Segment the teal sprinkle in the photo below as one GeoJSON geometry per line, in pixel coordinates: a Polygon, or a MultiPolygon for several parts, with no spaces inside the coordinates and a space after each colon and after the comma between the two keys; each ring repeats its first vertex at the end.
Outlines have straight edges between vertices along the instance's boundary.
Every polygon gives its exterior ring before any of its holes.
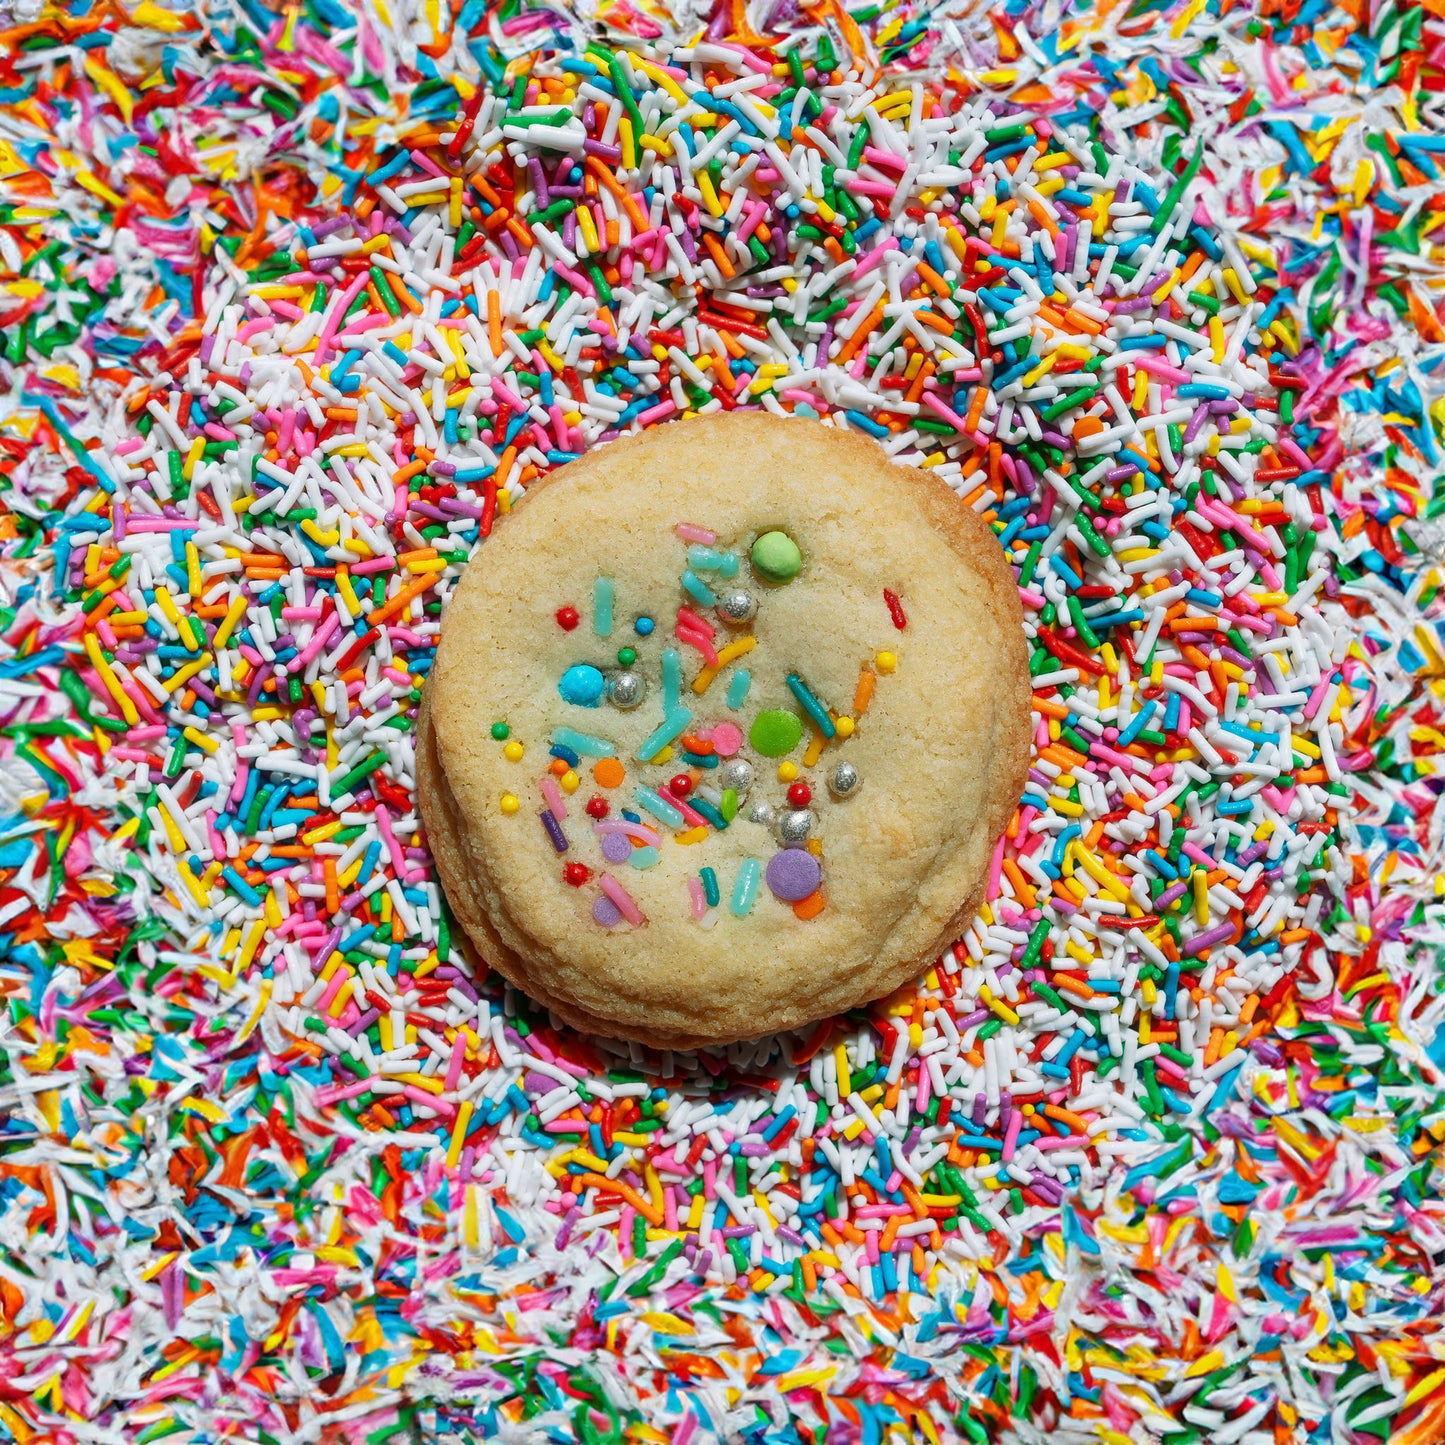
{"type": "Polygon", "coordinates": [[[723,559],[721,553],[712,548],[695,544],[689,546],[687,553],[688,566],[697,571],[717,571],[721,569],[723,559]]]}
{"type": "Polygon", "coordinates": [[[728,819],[716,808],[705,799],[694,797],[691,801],[691,807],[717,830],[722,831],[728,827],[728,819]]]}
{"type": "Polygon", "coordinates": [[[662,678],[663,708],[665,716],[671,716],[679,707],[682,675],[680,654],[676,648],[668,647],[662,652],[662,678]]]}
{"type": "Polygon", "coordinates": [[[684,571],[681,578],[683,588],[697,601],[704,607],[711,607],[716,605],[717,599],[715,595],[691,569],[684,571]]]}
{"type": "Polygon", "coordinates": [[[789,674],[786,679],[787,685],[799,703],[826,738],[831,739],[836,735],[836,729],[827,709],[806,686],[796,674],[789,674]]]}
{"type": "Polygon", "coordinates": [[[615,590],[613,582],[606,577],[599,577],[594,584],[593,611],[593,630],[598,637],[608,637],[612,634],[615,590]]]}
{"type": "Polygon", "coordinates": [[[700,876],[706,900],[709,907],[716,907],[720,900],[720,891],[715,870],[708,865],[700,870],[700,876]]]}
{"type": "Polygon", "coordinates": [[[578,754],[600,758],[616,756],[616,746],[608,740],[602,739],[565,727],[558,727],[553,729],[551,734],[553,743],[569,748],[578,754]]]}
{"type": "Polygon", "coordinates": [[[634,847],[628,860],[632,867],[639,870],[645,870],[656,866],[660,860],[660,852],[655,846],[634,847]]]}
{"type": "Polygon", "coordinates": [[[681,811],[655,791],[649,788],[639,787],[635,791],[635,796],[640,806],[657,818],[668,827],[677,828],[684,824],[685,818],[681,811]]]}
{"type": "Polygon", "coordinates": [[[730,904],[731,913],[740,918],[745,917],[750,913],[756,899],[761,875],[761,864],[757,859],[748,858],[743,861],[734,889],[730,904]]]}
{"type": "Polygon", "coordinates": [[[738,669],[734,673],[729,684],[725,700],[729,708],[733,710],[740,708],[747,698],[751,682],[751,675],[748,669],[738,669]]]}
{"type": "Polygon", "coordinates": [[[691,710],[685,707],[675,706],[668,713],[662,725],[642,743],[636,754],[637,758],[643,761],[649,761],[670,744],[685,730],[692,718],[691,710]]]}

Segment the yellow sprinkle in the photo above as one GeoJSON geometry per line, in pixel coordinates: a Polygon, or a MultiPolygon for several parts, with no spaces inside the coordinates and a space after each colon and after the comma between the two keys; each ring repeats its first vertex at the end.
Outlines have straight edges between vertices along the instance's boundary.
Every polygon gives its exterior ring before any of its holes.
{"type": "Polygon", "coordinates": [[[520,801],[514,794],[504,793],[500,800],[500,808],[503,814],[509,816],[517,813],[520,807],[520,801]]]}
{"type": "Polygon", "coordinates": [[[756,637],[749,635],[729,644],[717,652],[717,666],[705,666],[699,672],[692,685],[694,693],[702,696],[708,689],[720,670],[733,660],[748,653],[756,647],[756,637]]]}
{"type": "Polygon", "coordinates": [[[192,726],[186,726],[183,730],[184,737],[210,755],[214,755],[218,750],[220,745],[218,741],[200,732],[192,726]]]}
{"type": "Polygon", "coordinates": [[[779,781],[783,783],[795,782],[799,774],[798,766],[789,759],[779,764],[777,774],[779,781]]]}
{"type": "Polygon", "coordinates": [[[208,1099],[192,1097],[182,1101],[181,1107],[187,1111],[194,1113],[212,1123],[218,1123],[225,1122],[229,1117],[228,1113],[218,1105],[208,1099]]]}
{"type": "Polygon", "coordinates": [[[231,603],[223,620],[214,637],[214,645],[219,648],[227,642],[237,624],[246,612],[246,602],[244,596],[237,596],[231,603]]]}
{"type": "Polygon", "coordinates": [[[891,651],[884,650],[877,653],[875,657],[875,665],[879,673],[887,675],[895,672],[898,664],[897,655],[891,651]]]}
{"type": "Polygon", "coordinates": [[[134,726],[139,724],[139,714],[133,702],[121,686],[115,673],[103,657],[98,640],[92,633],[86,633],[84,639],[84,646],[92,664],[128,724],[134,726]]]}
{"type": "Polygon", "coordinates": [[[463,1100],[458,1107],[457,1113],[446,1156],[446,1166],[451,1169],[457,1166],[474,1107],[472,1100],[463,1100]]]}
{"type": "Polygon", "coordinates": [[[188,663],[177,671],[174,675],[163,683],[164,690],[170,693],[177,692],[192,678],[209,666],[213,660],[212,655],[208,652],[193,662],[188,663]]]}
{"type": "Polygon", "coordinates": [[[520,741],[512,740],[507,743],[503,749],[504,755],[508,761],[519,762],[524,755],[524,746],[520,741]]]}
{"type": "Polygon", "coordinates": [[[1207,873],[1203,868],[1194,868],[1192,875],[1194,906],[1196,921],[1202,925],[1208,922],[1210,914],[1208,896],[1207,873]]]}

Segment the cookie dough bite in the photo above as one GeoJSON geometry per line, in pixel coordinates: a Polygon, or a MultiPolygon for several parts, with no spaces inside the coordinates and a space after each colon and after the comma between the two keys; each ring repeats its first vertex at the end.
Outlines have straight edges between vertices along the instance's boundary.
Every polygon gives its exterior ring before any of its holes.
{"type": "Polygon", "coordinates": [[[685,421],[607,445],[536,483],[506,522],[501,545],[478,554],[449,605],[419,727],[418,788],[427,834],[451,907],[480,957],[575,1027],[667,1048],[722,1043],[802,1025],[889,993],[921,970],[968,925],[984,895],[991,852],[1024,786],[1031,731],[1027,657],[1014,578],[991,530],[936,477],[894,465],[873,441],[813,422],[742,413],[685,421]]]}

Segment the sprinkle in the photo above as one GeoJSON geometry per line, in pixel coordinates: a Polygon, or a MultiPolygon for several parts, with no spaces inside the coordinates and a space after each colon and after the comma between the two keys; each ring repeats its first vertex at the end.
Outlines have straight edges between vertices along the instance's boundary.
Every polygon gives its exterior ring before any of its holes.
{"type": "Polygon", "coordinates": [[[616,746],[609,741],[565,727],[554,727],[550,733],[554,744],[567,748],[578,755],[600,758],[610,758],[615,756],[616,746]]]}
{"type": "Polygon", "coordinates": [[[613,630],[614,584],[611,579],[600,577],[594,581],[593,596],[593,632],[600,637],[609,637],[613,630]]]}
{"type": "Polygon", "coordinates": [[[630,925],[640,927],[646,920],[634,901],[618,881],[609,874],[604,872],[599,877],[599,884],[606,896],[630,925]]]}
{"type": "Polygon", "coordinates": [[[807,687],[796,674],[789,674],[786,678],[787,686],[824,738],[830,739],[835,736],[836,728],[828,710],[807,687]]]}
{"type": "Polygon", "coordinates": [[[639,759],[645,761],[653,759],[680,736],[690,723],[693,715],[687,707],[675,706],[668,713],[662,725],[649,735],[639,747],[636,754],[639,759]]]}
{"type": "Polygon", "coordinates": [[[569,844],[557,818],[550,809],[542,809],[539,815],[545,830],[556,852],[560,854],[568,850],[569,844]]]}
{"type": "Polygon", "coordinates": [[[751,911],[757,896],[762,869],[761,863],[757,859],[747,858],[741,862],[730,902],[730,910],[734,916],[741,918],[747,916],[751,911]]]}

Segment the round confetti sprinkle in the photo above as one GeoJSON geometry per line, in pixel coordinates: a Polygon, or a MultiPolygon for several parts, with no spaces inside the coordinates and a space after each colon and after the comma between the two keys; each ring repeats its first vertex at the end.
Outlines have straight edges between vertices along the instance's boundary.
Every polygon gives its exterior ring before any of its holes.
{"type": "Polygon", "coordinates": [[[741,749],[743,738],[741,730],[731,723],[721,723],[714,728],[712,736],[713,748],[718,757],[726,759],[734,757],[741,749]]]}
{"type": "Polygon", "coordinates": [[[770,531],[759,536],[751,548],[750,557],[754,570],[766,581],[774,583],[786,583],[796,576],[802,566],[802,555],[797,543],[785,533],[778,531],[770,531]]]}
{"type": "Polygon", "coordinates": [[[765,876],[768,887],[775,897],[784,902],[798,902],[816,892],[821,880],[821,868],[816,858],[804,848],[785,848],[774,855],[767,865],[765,876]]]}
{"type": "Polygon", "coordinates": [[[760,712],[753,721],[749,733],[749,742],[753,749],[764,757],[781,757],[795,749],[802,737],[802,721],[794,712],[781,709],[769,709],[760,712]]]}

